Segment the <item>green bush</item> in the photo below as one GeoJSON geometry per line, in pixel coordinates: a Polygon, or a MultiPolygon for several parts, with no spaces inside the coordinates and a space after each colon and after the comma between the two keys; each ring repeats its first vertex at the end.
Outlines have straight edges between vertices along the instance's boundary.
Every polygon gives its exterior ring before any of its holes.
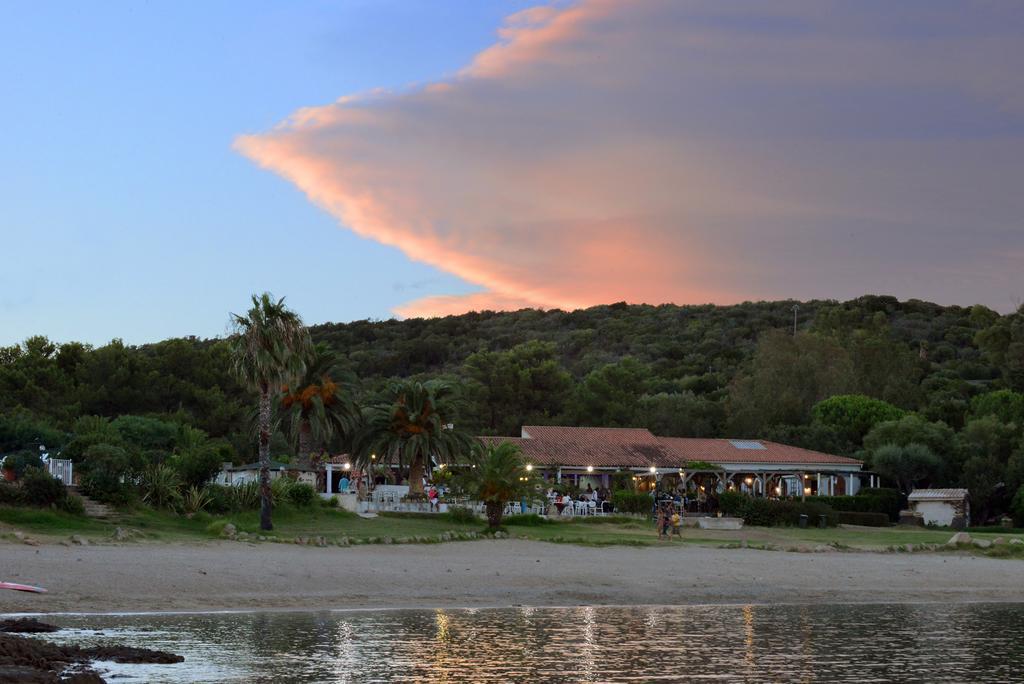
{"type": "Polygon", "coordinates": [[[891,522],[887,514],[878,512],[866,512],[837,510],[839,524],[844,524],[877,527],[882,527],[886,526],[891,522]]]}
{"type": "Polygon", "coordinates": [[[204,511],[210,502],[210,497],[206,490],[195,486],[191,486],[183,493],[181,501],[181,506],[184,512],[188,515],[194,516],[202,511],[204,511]]]}
{"type": "Polygon", "coordinates": [[[320,501],[320,505],[325,508],[338,508],[340,504],[337,496],[333,496],[326,498],[322,498],[320,501]]]}
{"type": "Polygon", "coordinates": [[[885,514],[891,522],[897,522],[899,515],[899,511],[905,506],[905,500],[902,494],[896,489],[880,488],[865,488],[854,496],[812,496],[806,497],[806,501],[826,504],[833,509],[839,511],[881,513],[885,514]]]}
{"type": "Polygon", "coordinates": [[[59,504],[59,507],[66,512],[75,515],[84,515],[85,513],[84,502],[80,496],[72,495],[68,494],[59,504]]]}
{"type": "Polygon", "coordinates": [[[8,455],[3,461],[2,468],[5,470],[13,470],[16,479],[21,479],[25,473],[30,468],[43,469],[44,465],[40,457],[37,453],[28,450],[8,455]]]}
{"type": "Polygon", "coordinates": [[[235,501],[230,488],[222,485],[212,484],[207,484],[202,491],[207,495],[207,503],[204,510],[214,514],[223,514],[234,510],[235,501]]]}
{"type": "Polygon", "coordinates": [[[1010,512],[1016,527],[1024,527],[1024,486],[1022,486],[1017,491],[1011,503],[1010,512]]]}
{"type": "Polygon", "coordinates": [[[201,487],[215,477],[222,467],[223,463],[223,456],[215,444],[208,443],[196,448],[183,451],[175,455],[170,462],[179,474],[181,479],[186,486],[201,487]]]}
{"type": "Polygon", "coordinates": [[[800,515],[807,515],[809,526],[816,526],[820,516],[825,515],[827,525],[834,526],[839,522],[838,513],[825,504],[818,502],[803,502],[795,500],[775,500],[741,495],[744,501],[729,504],[738,506],[731,515],[743,518],[745,524],[755,526],[790,526],[799,524],[800,515]]]}
{"type": "Polygon", "coordinates": [[[21,479],[25,502],[31,506],[46,507],[60,504],[68,496],[65,485],[46,471],[38,468],[28,468],[21,479]]]}
{"type": "Polygon", "coordinates": [[[156,465],[147,468],[143,475],[140,483],[143,501],[154,507],[172,510],[176,510],[182,504],[181,481],[177,471],[170,467],[163,465],[156,465]]]}
{"type": "Polygon", "coordinates": [[[318,495],[314,487],[307,483],[302,483],[296,482],[288,489],[287,496],[288,501],[294,505],[302,507],[308,507],[313,505],[318,497],[318,495]]]}
{"type": "Polygon", "coordinates": [[[472,524],[478,522],[479,518],[473,510],[467,507],[457,506],[451,506],[445,514],[453,523],[464,524],[472,524]]]}
{"type": "Polygon", "coordinates": [[[744,504],[750,497],[740,492],[732,491],[725,491],[720,494],[718,498],[719,508],[724,515],[733,516],[741,516],[744,504]]]}
{"type": "Polygon", "coordinates": [[[231,496],[231,506],[233,510],[251,510],[260,507],[260,485],[258,481],[251,481],[237,485],[233,485],[227,488],[231,496]]]}
{"type": "Polygon", "coordinates": [[[128,505],[134,501],[135,495],[133,489],[125,481],[131,468],[131,457],[122,447],[106,443],[100,443],[89,446],[83,453],[80,460],[82,476],[81,481],[82,490],[89,496],[101,502],[119,506],[128,505]]]}
{"type": "Polygon", "coordinates": [[[612,500],[614,506],[614,510],[619,513],[634,513],[646,515],[650,515],[652,511],[654,502],[652,495],[644,493],[621,490],[613,493],[612,500]]]}
{"type": "Polygon", "coordinates": [[[24,493],[21,487],[5,482],[0,481],[0,505],[17,506],[21,506],[25,505],[24,493]]]}

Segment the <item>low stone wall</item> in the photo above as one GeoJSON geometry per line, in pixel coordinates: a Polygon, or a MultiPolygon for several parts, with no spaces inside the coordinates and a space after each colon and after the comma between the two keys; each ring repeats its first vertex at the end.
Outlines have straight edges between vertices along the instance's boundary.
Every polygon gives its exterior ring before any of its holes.
{"type": "Polygon", "coordinates": [[[743,519],[730,517],[703,517],[697,519],[699,529],[720,530],[737,530],[743,528],[743,519]]]}

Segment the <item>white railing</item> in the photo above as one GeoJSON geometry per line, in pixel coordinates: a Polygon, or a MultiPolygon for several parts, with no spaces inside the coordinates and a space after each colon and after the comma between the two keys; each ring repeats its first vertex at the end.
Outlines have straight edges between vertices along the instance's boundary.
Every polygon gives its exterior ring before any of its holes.
{"type": "Polygon", "coordinates": [[[65,485],[69,485],[73,483],[73,464],[71,460],[67,459],[61,459],[49,458],[46,462],[46,468],[50,475],[62,481],[65,485]]]}

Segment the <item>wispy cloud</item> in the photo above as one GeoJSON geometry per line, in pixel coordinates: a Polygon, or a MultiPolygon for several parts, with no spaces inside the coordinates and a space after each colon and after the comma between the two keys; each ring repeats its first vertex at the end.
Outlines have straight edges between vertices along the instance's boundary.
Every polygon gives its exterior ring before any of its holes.
{"type": "Polygon", "coordinates": [[[480,286],[484,291],[464,296],[435,295],[399,307],[401,315],[435,315],[483,308],[578,307],[605,302],[725,302],[771,297],[846,297],[877,290],[956,303],[980,301],[1006,308],[1016,293],[1003,291],[1020,262],[991,256],[1024,250],[1024,195],[1018,188],[1024,173],[1024,6],[1009,3],[883,2],[780,1],[775,3],[665,0],[630,2],[594,0],[568,6],[538,7],[509,17],[496,42],[453,78],[409,91],[367,93],[304,109],[269,132],[238,137],[237,150],[290,180],[350,229],[480,286]]]}

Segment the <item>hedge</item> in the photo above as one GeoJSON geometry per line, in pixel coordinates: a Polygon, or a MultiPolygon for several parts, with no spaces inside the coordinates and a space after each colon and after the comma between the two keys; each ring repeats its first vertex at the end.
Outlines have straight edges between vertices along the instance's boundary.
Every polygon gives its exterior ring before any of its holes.
{"type": "Polygon", "coordinates": [[[898,521],[900,511],[905,503],[903,495],[897,490],[884,488],[866,488],[855,496],[806,496],[806,502],[815,502],[827,505],[836,511],[879,513],[885,514],[892,523],[898,521]]]}
{"type": "Polygon", "coordinates": [[[889,525],[890,521],[889,517],[886,513],[876,512],[838,511],[838,517],[839,523],[844,524],[877,527],[883,527],[889,525]]]}
{"type": "Polygon", "coordinates": [[[719,508],[724,514],[743,518],[745,524],[757,526],[776,526],[797,525],[801,515],[807,515],[809,526],[816,526],[821,515],[825,515],[828,526],[836,526],[839,522],[839,514],[826,504],[817,501],[777,500],[751,497],[737,492],[723,492],[719,497],[719,508]]]}
{"type": "Polygon", "coordinates": [[[635,513],[647,515],[652,513],[654,502],[653,497],[649,494],[635,492],[624,490],[613,492],[612,501],[616,513],[635,513]]]}

